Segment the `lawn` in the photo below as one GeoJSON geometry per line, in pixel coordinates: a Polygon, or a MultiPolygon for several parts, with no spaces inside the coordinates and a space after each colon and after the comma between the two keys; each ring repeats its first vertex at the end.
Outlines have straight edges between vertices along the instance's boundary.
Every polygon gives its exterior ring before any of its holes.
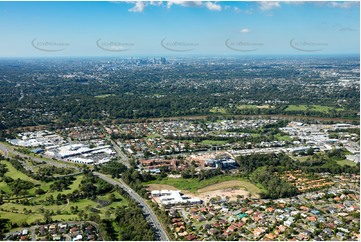
{"type": "Polygon", "coordinates": [[[2,182],[0,182],[0,191],[2,191],[9,194],[10,193],[11,193],[10,187],[6,184],[8,183],[2,182]]]}
{"type": "Polygon", "coordinates": [[[238,108],[236,109],[257,109],[257,105],[240,105],[236,107],[238,108]]]}
{"type": "MultiPolygon", "coordinates": [[[[25,222],[29,223],[33,222],[38,219],[43,221],[44,217],[40,212],[40,208],[44,208],[46,210],[54,211],[61,210],[62,214],[52,216],[52,220],[57,220],[64,221],[73,219],[77,220],[79,216],[75,214],[71,214],[71,210],[70,207],[73,206],[73,207],[77,206],[79,210],[86,210],[86,212],[91,212],[86,209],[96,208],[100,205],[98,203],[88,199],[83,199],[76,202],[72,202],[67,206],[66,204],[45,206],[44,205],[28,206],[19,204],[11,203],[4,203],[1,207],[2,210],[8,210],[6,211],[0,211],[0,217],[10,219],[13,223],[17,223],[19,224],[25,222]],[[23,213],[25,208],[27,210],[32,210],[32,213],[27,215],[23,213]],[[69,214],[64,214],[64,212],[67,213],[69,214]]],[[[107,207],[101,208],[97,208],[101,211],[100,214],[102,218],[105,218],[105,211],[111,209],[111,207],[124,206],[129,202],[124,199],[120,203],[116,202],[107,207]]],[[[121,196],[116,194],[116,197],[118,198],[121,196]]]]}
{"type": "Polygon", "coordinates": [[[286,135],[277,134],[273,136],[275,137],[275,138],[280,141],[292,141],[292,138],[290,136],[286,135]]]}
{"type": "Polygon", "coordinates": [[[344,110],[341,108],[335,108],[330,106],[316,105],[308,105],[310,106],[304,105],[288,105],[288,107],[284,110],[287,111],[308,111],[306,110],[312,111],[324,113],[327,113],[334,109],[334,110],[339,111],[344,110]]]}
{"type": "Polygon", "coordinates": [[[71,189],[67,190],[65,190],[61,193],[67,194],[71,193],[75,190],[78,189],[81,182],[83,178],[83,175],[78,175],[77,177],[76,175],[76,180],[74,181],[73,182],[69,187],[71,189]]]}
{"type": "Polygon", "coordinates": [[[187,179],[181,178],[165,178],[161,180],[157,180],[151,181],[144,183],[144,185],[153,184],[163,184],[173,186],[178,189],[183,190],[189,191],[193,193],[197,192],[198,190],[206,187],[212,185],[227,181],[232,181],[236,180],[239,181],[243,181],[243,179],[234,177],[235,176],[216,176],[209,179],[204,180],[200,181],[198,179],[194,178],[187,179]]]}
{"type": "Polygon", "coordinates": [[[35,184],[39,184],[40,182],[30,177],[14,168],[10,163],[11,162],[5,161],[0,161],[0,163],[5,164],[7,166],[8,170],[9,171],[5,173],[5,177],[6,176],[10,177],[15,180],[19,178],[19,179],[31,182],[35,184]]]}
{"type": "Polygon", "coordinates": [[[251,133],[251,137],[257,138],[261,136],[261,134],[257,133],[251,133]]]}
{"type": "Polygon", "coordinates": [[[223,145],[227,143],[227,141],[223,141],[209,140],[204,140],[200,142],[201,144],[208,145],[223,145]]]}
{"type": "Polygon", "coordinates": [[[259,105],[261,106],[257,105],[239,105],[238,104],[237,109],[267,109],[274,108],[274,106],[264,105],[259,105]]]}
{"type": "MultiPolygon", "coordinates": [[[[49,191],[50,187],[50,185],[54,182],[45,183],[41,183],[43,184],[39,187],[45,191],[47,191],[48,192],[44,194],[36,197],[34,200],[35,201],[46,200],[44,199],[52,194],[55,199],[59,193],[62,194],[69,194],[73,192],[74,190],[79,189],[79,186],[83,177],[83,175],[79,175],[74,177],[77,179],[73,181],[73,182],[69,187],[69,188],[70,189],[64,190],[61,192],[56,192],[58,191],[52,192],[49,191]]],[[[35,190],[38,188],[33,188],[29,190],[30,195],[31,194],[35,194],[35,190]]]]}
{"type": "Polygon", "coordinates": [[[301,162],[305,162],[307,159],[313,157],[311,156],[290,156],[293,160],[301,162]]]}
{"type": "Polygon", "coordinates": [[[53,220],[57,219],[59,220],[66,221],[66,220],[78,218],[77,215],[70,214],[70,206],[78,206],[78,210],[84,210],[88,207],[92,208],[97,206],[99,204],[88,199],[83,199],[78,202],[70,203],[68,207],[66,204],[58,205],[43,206],[43,205],[30,206],[20,205],[22,204],[6,203],[2,205],[1,204],[1,208],[9,211],[0,211],[0,218],[6,218],[10,219],[14,223],[20,223],[25,222],[29,223],[33,222],[38,219],[43,220],[44,216],[40,212],[39,208],[43,208],[46,210],[51,210],[55,212],[58,210],[65,211],[69,212],[69,214],[61,214],[52,216],[53,220]],[[32,210],[32,213],[27,215],[23,213],[25,207],[27,211],[28,210],[32,210]],[[16,212],[11,212],[14,207],[16,212]]]}
{"type": "Polygon", "coordinates": [[[346,159],[344,160],[340,160],[336,161],[338,165],[339,164],[341,166],[349,165],[350,166],[356,166],[356,163],[352,161],[346,159]]]}
{"type": "Polygon", "coordinates": [[[3,218],[11,220],[13,223],[17,223],[19,225],[24,222],[28,223],[28,224],[36,221],[37,219],[41,220],[45,217],[43,215],[37,214],[28,214],[28,215],[16,213],[0,211],[0,217],[3,218]]]}
{"type": "Polygon", "coordinates": [[[224,108],[216,107],[214,107],[210,109],[210,113],[214,113],[227,114],[227,110],[224,108]]]}
{"type": "Polygon", "coordinates": [[[101,99],[109,97],[116,96],[113,94],[105,94],[101,95],[93,96],[96,98],[101,99]]]}
{"type": "Polygon", "coordinates": [[[121,206],[127,206],[128,204],[128,200],[122,196],[117,192],[111,192],[113,193],[109,193],[103,196],[99,196],[99,199],[107,201],[110,201],[109,196],[110,194],[114,194],[116,199],[117,200],[110,205],[111,206],[116,206],[114,207],[121,206]]]}
{"type": "Polygon", "coordinates": [[[149,134],[145,137],[148,138],[159,138],[160,136],[160,134],[156,133],[152,134],[149,134]]]}
{"type": "MultiPolygon", "coordinates": [[[[12,202],[6,202],[0,206],[1,209],[0,214],[0,218],[7,218],[21,226],[21,223],[30,223],[34,222],[38,219],[42,221],[44,217],[41,213],[41,209],[52,211],[56,213],[60,210],[61,214],[59,214],[52,216],[52,220],[58,220],[62,221],[79,219],[77,214],[71,214],[71,207],[78,207],[78,210],[85,210],[86,213],[91,213],[91,208],[97,208],[102,219],[106,217],[106,211],[112,212],[115,207],[122,206],[127,206],[129,202],[126,198],[121,196],[118,192],[113,192],[117,200],[109,205],[104,207],[98,202],[88,199],[83,199],[76,202],[72,202],[59,205],[55,204],[51,205],[45,205],[43,201],[52,194],[55,200],[58,194],[68,194],[79,188],[79,186],[83,178],[83,175],[78,175],[68,189],[61,192],[56,191],[52,192],[49,191],[50,185],[54,182],[48,182],[48,183],[37,181],[38,186],[29,190],[29,194],[34,195],[35,191],[39,186],[41,188],[48,193],[34,197],[30,201],[30,205],[25,205],[14,203],[11,203],[16,201],[11,199],[12,202]],[[23,212],[29,210],[33,211],[27,215],[23,212]]],[[[6,174],[14,178],[19,178],[32,181],[33,179],[18,171],[7,162],[3,161],[8,166],[10,171],[6,174]]],[[[0,182],[0,188],[2,191],[12,193],[6,183],[0,182]]],[[[109,200],[109,193],[99,197],[102,200],[109,200]]]]}

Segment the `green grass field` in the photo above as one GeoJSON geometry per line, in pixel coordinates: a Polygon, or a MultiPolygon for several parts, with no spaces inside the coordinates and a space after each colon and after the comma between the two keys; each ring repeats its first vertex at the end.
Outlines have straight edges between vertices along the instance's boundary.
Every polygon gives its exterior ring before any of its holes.
{"type": "Polygon", "coordinates": [[[156,134],[150,134],[145,137],[147,138],[157,138],[161,137],[160,134],[154,133],[156,134]]]}
{"type": "Polygon", "coordinates": [[[195,192],[200,189],[212,185],[226,181],[238,180],[248,182],[247,180],[241,178],[237,178],[232,176],[216,176],[209,179],[198,181],[198,179],[192,178],[188,179],[180,178],[167,178],[160,180],[156,180],[144,183],[144,185],[151,184],[164,184],[173,186],[181,190],[186,190],[194,193],[195,192]]]}
{"type": "MultiPolygon", "coordinates": [[[[79,211],[84,210],[89,214],[91,208],[95,208],[99,209],[101,218],[105,218],[105,213],[119,206],[127,206],[129,201],[117,192],[113,192],[117,201],[114,202],[107,206],[103,207],[98,203],[89,199],[83,199],[76,202],[71,202],[68,204],[63,204],[59,205],[55,204],[46,206],[44,202],[51,194],[55,200],[58,194],[68,194],[79,188],[79,186],[83,178],[83,175],[78,175],[68,189],[61,192],[49,192],[50,185],[54,182],[45,183],[45,182],[36,181],[39,186],[29,190],[29,195],[35,196],[35,190],[39,187],[48,192],[42,195],[34,197],[30,199],[30,205],[18,204],[14,202],[17,200],[12,200],[1,205],[0,217],[10,219],[13,223],[17,223],[19,225],[22,223],[31,223],[39,219],[41,221],[45,218],[41,213],[41,209],[43,209],[56,212],[60,210],[60,214],[52,216],[53,220],[67,221],[68,220],[78,220],[78,215],[71,213],[71,206],[77,206],[79,211]],[[25,210],[32,211],[30,214],[26,215],[24,212],[25,210]]],[[[19,172],[7,162],[3,162],[10,168],[8,173],[14,175],[16,172],[17,177],[24,180],[31,180],[33,179],[19,172]]],[[[1,190],[11,194],[11,190],[5,182],[1,182],[0,185],[1,190]]],[[[99,199],[109,201],[109,193],[99,197],[99,199]]]]}
{"type": "Polygon", "coordinates": [[[7,166],[8,170],[9,171],[5,173],[5,177],[6,176],[10,177],[15,180],[19,178],[19,179],[31,182],[35,184],[39,184],[40,182],[34,179],[19,171],[14,168],[10,163],[11,162],[5,161],[0,161],[0,163],[5,164],[7,166]]]}
{"type": "Polygon", "coordinates": [[[292,141],[292,138],[287,135],[275,134],[277,135],[274,135],[275,138],[280,141],[292,141]]]}
{"type": "Polygon", "coordinates": [[[328,106],[318,105],[309,105],[311,106],[303,105],[288,105],[288,107],[284,110],[287,111],[308,111],[306,110],[312,111],[324,113],[327,113],[334,109],[337,111],[340,111],[344,109],[340,108],[336,108],[328,106]]]}
{"type": "Polygon", "coordinates": [[[223,145],[227,143],[227,141],[222,141],[208,140],[204,140],[200,142],[201,144],[208,145],[223,145]]]}
{"type": "Polygon", "coordinates": [[[109,97],[116,96],[113,94],[103,94],[105,95],[101,95],[93,96],[96,98],[101,99],[109,97]]]}
{"type": "Polygon", "coordinates": [[[340,160],[336,161],[338,165],[339,164],[341,166],[349,165],[350,166],[356,166],[356,163],[352,161],[346,159],[344,160],[340,160]]]}
{"type": "Polygon", "coordinates": [[[239,105],[238,104],[237,109],[243,110],[244,109],[269,109],[274,108],[274,106],[268,105],[239,105]]]}
{"type": "Polygon", "coordinates": [[[255,138],[257,138],[261,136],[261,134],[257,133],[251,133],[250,135],[255,138]]]}
{"type": "Polygon", "coordinates": [[[240,105],[236,107],[238,108],[236,109],[257,109],[257,106],[255,105],[240,105]]]}
{"type": "Polygon", "coordinates": [[[312,156],[289,156],[295,161],[304,162],[309,158],[312,156]]]}
{"type": "Polygon", "coordinates": [[[11,192],[10,187],[6,184],[8,183],[2,182],[0,182],[0,191],[2,191],[8,194],[12,193],[11,192]]]}
{"type": "Polygon", "coordinates": [[[212,113],[214,113],[227,114],[227,110],[224,108],[215,107],[211,108],[209,112],[212,113]]]}
{"type": "Polygon", "coordinates": [[[29,224],[30,223],[34,222],[38,219],[41,220],[45,217],[43,215],[37,214],[28,214],[28,215],[16,213],[0,211],[0,217],[2,218],[11,220],[14,223],[18,223],[16,224],[20,225],[25,222],[29,224]]]}
{"type": "MultiPolygon", "coordinates": [[[[76,175],[76,179],[69,187],[69,189],[65,190],[64,190],[61,192],[56,192],[58,191],[52,192],[49,191],[50,187],[50,186],[53,182],[46,183],[42,183],[40,187],[42,189],[45,191],[47,191],[48,192],[44,194],[36,197],[37,198],[34,198],[35,203],[37,201],[45,200],[45,198],[51,195],[53,195],[54,198],[56,198],[58,194],[69,194],[73,192],[74,190],[78,189],[80,184],[83,177],[83,175],[78,175],[77,177],[76,175]]],[[[34,188],[28,191],[31,194],[35,194],[35,190],[38,188],[34,188]]]]}
{"type": "Polygon", "coordinates": [[[111,201],[109,200],[109,196],[110,194],[114,194],[116,199],[118,199],[109,206],[111,206],[115,207],[120,206],[127,206],[129,202],[128,201],[127,199],[126,199],[117,192],[111,192],[113,193],[109,193],[103,196],[99,196],[99,199],[107,201],[111,201]]]}

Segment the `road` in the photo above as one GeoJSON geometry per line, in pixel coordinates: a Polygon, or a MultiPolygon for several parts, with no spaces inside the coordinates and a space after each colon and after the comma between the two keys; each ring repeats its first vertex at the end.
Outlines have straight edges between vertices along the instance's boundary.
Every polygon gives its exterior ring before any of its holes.
{"type": "MultiPolygon", "coordinates": [[[[21,153],[15,150],[0,142],[0,150],[5,154],[4,156],[8,158],[10,153],[14,155],[18,155],[20,157],[33,160],[33,161],[43,163],[41,162],[46,162],[47,164],[52,165],[58,167],[62,167],[62,168],[66,167],[67,168],[71,168],[75,170],[79,170],[80,169],[76,167],[71,165],[62,164],[54,161],[54,162],[49,160],[36,157],[35,157],[21,153]]],[[[22,162],[23,165],[25,169],[30,171],[33,172],[33,166],[29,166],[26,162],[22,162]]]]}
{"type": "Polygon", "coordinates": [[[120,179],[116,181],[108,177],[103,174],[96,172],[94,172],[94,176],[95,175],[107,182],[115,186],[119,186],[119,187],[123,188],[123,190],[129,194],[129,196],[141,206],[143,213],[148,221],[156,230],[155,234],[158,240],[163,241],[169,241],[168,235],[156,216],[153,211],[142,197],[140,196],[131,188],[120,179]]]}
{"type": "MultiPolygon", "coordinates": [[[[125,192],[127,192],[131,198],[139,204],[142,208],[143,213],[148,221],[155,230],[155,235],[158,240],[163,241],[170,241],[167,234],[156,216],[153,211],[142,197],[141,197],[132,189],[126,184],[122,180],[116,181],[98,172],[94,172],[94,176],[95,175],[99,177],[105,181],[115,186],[117,185],[123,188],[125,192]]],[[[9,153],[19,156],[23,158],[31,159],[37,162],[42,162],[44,161],[49,164],[56,166],[65,167],[69,167],[65,164],[61,164],[54,162],[31,156],[18,152],[2,143],[0,143],[0,151],[4,152],[5,157],[9,157],[9,153]]],[[[126,156],[120,149],[119,146],[113,144],[117,152],[121,152],[122,161],[129,167],[130,166],[126,156]]],[[[24,166],[24,168],[28,170],[33,171],[33,167],[26,164],[26,162],[22,162],[24,166]]]]}
{"type": "Polygon", "coordinates": [[[110,139],[111,142],[115,151],[116,151],[118,155],[121,159],[120,160],[123,164],[129,168],[130,168],[130,164],[129,163],[128,158],[121,149],[118,145],[114,140],[110,139]]]}

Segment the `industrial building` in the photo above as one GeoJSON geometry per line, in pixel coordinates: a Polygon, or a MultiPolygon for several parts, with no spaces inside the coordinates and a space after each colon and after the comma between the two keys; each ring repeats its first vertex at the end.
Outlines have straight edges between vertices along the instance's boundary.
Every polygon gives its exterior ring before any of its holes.
{"type": "Polygon", "coordinates": [[[161,205],[165,206],[172,205],[176,205],[195,204],[202,204],[203,202],[201,199],[197,198],[191,198],[183,194],[178,190],[179,191],[169,190],[155,190],[151,192],[152,197],[157,199],[161,205]]]}

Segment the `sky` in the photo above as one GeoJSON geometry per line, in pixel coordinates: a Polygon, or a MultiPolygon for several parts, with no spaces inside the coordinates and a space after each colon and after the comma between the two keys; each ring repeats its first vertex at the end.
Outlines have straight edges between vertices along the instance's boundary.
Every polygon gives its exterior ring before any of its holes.
{"type": "Polygon", "coordinates": [[[145,56],[230,55],[307,55],[338,54],[360,54],[360,6],[358,2],[276,2],[239,2],[177,1],[169,2],[111,2],[0,2],[0,57],[45,57],[68,56],[145,56]]]}

